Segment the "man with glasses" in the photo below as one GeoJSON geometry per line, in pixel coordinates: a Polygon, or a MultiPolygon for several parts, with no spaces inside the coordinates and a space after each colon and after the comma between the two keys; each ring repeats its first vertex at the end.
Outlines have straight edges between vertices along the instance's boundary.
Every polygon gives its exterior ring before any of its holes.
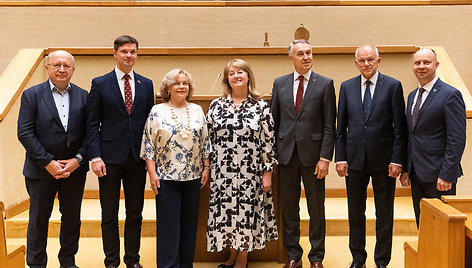
{"type": "Polygon", "coordinates": [[[47,255],[46,250],[49,220],[53,207],[55,197],[57,192],[61,214],[60,243],[61,247],[58,256],[61,267],[68,268],[76,268],[75,256],[77,252],[81,226],[80,215],[82,199],[87,172],[89,168],[86,160],[86,146],[85,142],[86,128],[86,119],[87,91],[69,82],[75,69],[73,56],[65,51],[60,50],[50,53],[46,58],[46,70],[49,77],[48,81],[25,90],[22,95],[18,123],[18,138],[26,150],[26,154],[23,172],[28,193],[30,197],[29,220],[27,234],[27,252],[26,261],[28,266],[36,268],[45,268],[47,264],[47,255]]]}

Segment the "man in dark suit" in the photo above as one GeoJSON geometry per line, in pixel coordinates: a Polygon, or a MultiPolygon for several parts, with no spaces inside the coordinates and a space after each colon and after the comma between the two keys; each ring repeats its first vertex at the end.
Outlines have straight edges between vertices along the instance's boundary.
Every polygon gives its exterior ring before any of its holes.
{"type": "Polygon", "coordinates": [[[88,114],[87,135],[89,146],[89,157],[92,162],[92,169],[99,178],[100,201],[102,210],[102,235],[104,252],[106,256],[104,263],[107,268],[119,267],[120,261],[120,246],[118,222],[118,216],[121,182],[123,184],[126,212],[124,239],[125,250],[124,261],[128,268],[141,268],[139,255],[142,218],[142,212],[144,201],[144,191],[146,176],[145,163],[139,156],[142,135],[145,122],[154,102],[153,86],[152,81],[134,72],[133,67],[137,60],[138,44],[137,40],[130,36],[125,35],[117,38],[114,43],[114,55],[117,65],[113,71],[100,77],[93,79],[88,101],[88,114]]]}
{"type": "Polygon", "coordinates": [[[328,173],[329,163],[332,159],[335,134],[336,104],[333,80],[312,72],[312,47],[306,40],[294,40],[289,47],[289,57],[296,70],[292,73],[275,79],[273,84],[271,108],[275,123],[276,147],[277,156],[279,163],[278,169],[282,207],[283,225],[283,243],[289,259],[284,267],[302,267],[301,259],[303,251],[299,243],[300,235],[300,228],[299,203],[301,188],[301,180],[303,180],[310,218],[309,237],[311,248],[308,257],[312,267],[323,267],[322,262],[325,252],[325,212],[324,208],[325,190],[325,177],[328,173]]]}
{"type": "Polygon", "coordinates": [[[402,173],[401,182],[405,187],[411,184],[412,197],[417,225],[419,228],[420,210],[420,199],[425,198],[439,198],[443,195],[455,195],[457,179],[463,174],[460,163],[464,149],[466,138],[466,120],[465,105],[461,93],[455,88],[440,80],[436,75],[436,70],[439,64],[435,51],[426,47],[416,52],[414,56],[413,71],[419,82],[419,87],[411,92],[408,97],[406,115],[409,134],[407,167],[408,173],[402,173]]]}
{"type": "Polygon", "coordinates": [[[46,70],[49,77],[48,81],[25,90],[22,95],[18,121],[18,138],[24,147],[26,151],[23,173],[30,198],[29,219],[27,234],[27,254],[26,259],[28,267],[45,268],[47,264],[47,256],[46,249],[48,233],[48,225],[57,192],[58,196],[61,214],[60,243],[61,247],[58,256],[61,267],[70,268],[75,268],[75,255],[78,250],[78,244],[80,233],[80,212],[88,165],[85,160],[86,156],[86,119],[87,91],[69,82],[75,69],[73,56],[65,51],[60,50],[50,53],[46,59],[46,70]]]}
{"type": "Polygon", "coordinates": [[[357,49],[355,55],[355,64],[361,74],[342,83],[339,95],[336,146],[336,168],[338,175],[345,177],[348,203],[349,231],[349,246],[353,259],[350,268],[364,268],[367,255],[365,248],[366,222],[365,214],[367,193],[367,187],[371,177],[376,211],[376,243],[374,257],[377,267],[387,267],[391,257],[394,201],[396,178],[400,175],[406,154],[407,130],[404,112],[405,108],[402,85],[397,79],[378,73],[378,67],[381,61],[376,47],[371,45],[364,45],[357,49]]]}

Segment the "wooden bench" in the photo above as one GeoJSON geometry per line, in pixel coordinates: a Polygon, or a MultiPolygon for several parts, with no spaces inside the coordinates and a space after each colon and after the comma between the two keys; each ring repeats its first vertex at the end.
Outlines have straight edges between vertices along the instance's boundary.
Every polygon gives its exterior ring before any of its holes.
{"type": "Polygon", "coordinates": [[[420,204],[421,208],[420,225],[419,230],[418,241],[412,242],[408,241],[404,243],[405,259],[405,268],[411,268],[436,267],[447,268],[465,268],[465,223],[468,216],[462,212],[438,199],[422,199],[420,204]]]}
{"type": "Polygon", "coordinates": [[[5,226],[4,221],[4,204],[0,200],[0,267],[11,268],[25,268],[25,259],[26,249],[24,245],[20,246],[21,247],[16,247],[12,250],[7,249],[6,240],[5,226]]]}
{"type": "Polygon", "coordinates": [[[472,196],[467,197],[449,196],[442,196],[442,200],[449,205],[467,215],[467,219],[465,223],[465,267],[472,267],[472,196]]]}

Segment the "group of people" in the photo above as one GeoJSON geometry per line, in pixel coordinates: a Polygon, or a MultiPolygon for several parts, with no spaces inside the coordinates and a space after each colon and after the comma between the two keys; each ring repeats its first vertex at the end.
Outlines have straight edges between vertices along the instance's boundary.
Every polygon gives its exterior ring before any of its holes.
{"type": "Polygon", "coordinates": [[[98,176],[102,219],[101,225],[105,268],[117,268],[121,261],[118,216],[121,185],[124,192],[126,214],[124,236],[124,262],[128,268],[140,268],[140,238],[147,171],[156,204],[157,267],[192,267],[196,240],[200,189],[209,183],[210,190],[209,215],[207,229],[207,251],[214,252],[229,248],[230,255],[218,268],[247,267],[248,252],[265,249],[267,241],[279,239],[271,188],[273,171],[277,165],[283,225],[283,245],[288,256],[284,268],[301,267],[303,250],[300,245],[299,199],[303,182],[310,217],[309,238],[311,247],[308,257],[311,268],[320,268],[325,254],[325,179],[335,150],[336,171],[346,182],[350,234],[349,245],[353,259],[350,268],[365,267],[365,208],[367,186],[371,178],[375,197],[377,241],[374,256],[377,267],[387,267],[391,256],[394,194],[397,176],[404,186],[411,185],[415,216],[419,223],[419,201],[423,198],[455,193],[455,184],[461,173],[460,161],[465,144],[465,106],[460,92],[436,77],[439,62],[433,49],[422,49],[415,53],[413,69],[420,85],[408,97],[406,112],[402,86],[398,80],[377,72],[381,60],[376,46],[364,45],[355,50],[355,64],[361,74],[341,84],[337,111],[333,80],[312,71],[312,46],[305,40],[295,40],[289,45],[288,54],[295,71],[274,80],[270,106],[256,89],[254,74],[248,62],[238,59],[227,62],[223,74],[223,95],[212,101],[206,116],[200,106],[190,102],[195,87],[191,74],[182,69],[173,69],[165,75],[159,90],[163,102],[155,105],[153,82],[133,71],[138,56],[138,40],[125,34],[114,41],[115,68],[109,73],[93,79],[90,93],[69,82],[75,70],[74,56],[63,50],[52,52],[45,58],[48,81],[23,91],[18,122],[18,138],[27,151],[23,172],[30,201],[26,260],[30,267],[45,268],[47,264],[46,250],[48,223],[56,194],[59,200],[61,223],[59,261],[62,268],[74,268],[80,233],[80,213],[86,175],[90,162],[94,173],[98,176]]]}

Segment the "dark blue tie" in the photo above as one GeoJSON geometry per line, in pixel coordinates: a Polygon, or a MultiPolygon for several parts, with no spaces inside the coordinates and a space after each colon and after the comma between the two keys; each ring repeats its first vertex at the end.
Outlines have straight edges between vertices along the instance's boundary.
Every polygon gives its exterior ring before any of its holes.
{"type": "Polygon", "coordinates": [[[372,81],[368,80],[365,82],[366,86],[364,97],[363,105],[364,113],[365,118],[367,118],[369,114],[372,102],[372,98],[370,90],[370,86],[371,82],[372,81]]]}

